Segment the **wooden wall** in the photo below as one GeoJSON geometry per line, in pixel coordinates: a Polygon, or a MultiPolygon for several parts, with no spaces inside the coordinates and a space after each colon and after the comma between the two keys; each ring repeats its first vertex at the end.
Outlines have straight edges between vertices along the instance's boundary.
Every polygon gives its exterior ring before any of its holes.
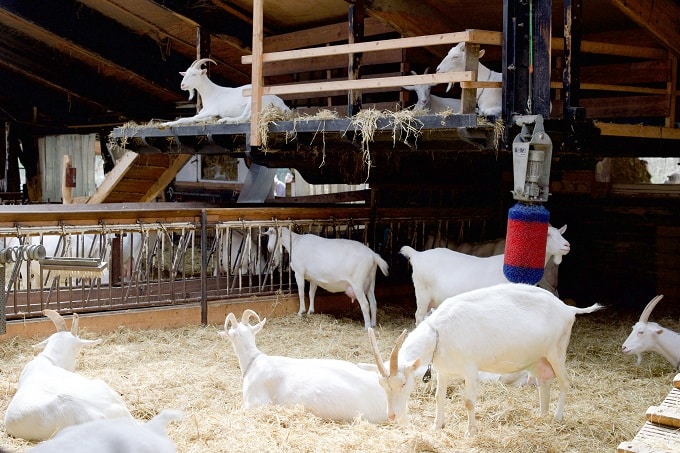
{"type": "Polygon", "coordinates": [[[76,185],[72,193],[73,197],[83,197],[91,195],[95,189],[95,156],[96,134],[67,134],[46,136],[39,139],[39,152],[42,192],[42,202],[62,202],[63,162],[63,156],[72,155],[72,166],[76,167],[76,185]]]}

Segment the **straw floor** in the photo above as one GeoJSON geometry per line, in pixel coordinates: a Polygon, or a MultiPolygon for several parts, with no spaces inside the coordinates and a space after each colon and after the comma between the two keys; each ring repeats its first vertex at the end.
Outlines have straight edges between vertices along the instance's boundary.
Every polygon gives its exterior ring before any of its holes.
{"type": "MultiPolygon", "coordinates": [[[[639,368],[633,358],[621,355],[620,347],[635,320],[635,316],[610,309],[595,314],[578,316],[573,330],[567,363],[572,381],[572,390],[567,399],[564,422],[554,423],[550,414],[539,418],[537,389],[533,387],[515,387],[489,381],[481,385],[477,413],[479,432],[475,437],[465,438],[466,415],[460,398],[461,383],[452,382],[446,408],[446,427],[442,430],[432,428],[434,412],[434,388],[419,382],[410,402],[412,425],[404,427],[387,424],[374,425],[360,420],[344,424],[325,421],[308,414],[300,407],[267,407],[250,410],[242,409],[241,372],[231,344],[216,334],[222,326],[190,327],[168,330],[132,331],[123,327],[105,336],[103,344],[79,353],[78,372],[91,377],[101,377],[121,393],[136,419],[146,420],[165,408],[178,408],[186,414],[185,420],[168,424],[167,431],[180,452],[476,452],[613,452],[621,442],[631,440],[643,424],[646,409],[661,402],[669,392],[676,371],[658,355],[647,354],[639,368]]],[[[259,349],[271,355],[338,358],[359,362],[369,362],[373,359],[358,309],[355,316],[338,318],[326,315],[272,317],[270,313],[259,313],[270,317],[257,338],[259,349]]],[[[0,343],[0,411],[3,415],[16,387],[21,368],[36,354],[31,346],[43,338],[13,339],[0,343]]],[[[401,330],[412,327],[412,314],[394,306],[379,309],[377,336],[382,352],[385,357],[401,330]]],[[[25,451],[32,444],[7,436],[0,423],[0,445],[16,452],[25,451]]],[[[668,317],[656,320],[670,329],[680,330],[677,318],[668,317]]],[[[81,337],[96,338],[88,329],[85,317],[81,322],[81,337]]],[[[556,405],[557,387],[556,382],[552,386],[551,410],[556,405]]]]}

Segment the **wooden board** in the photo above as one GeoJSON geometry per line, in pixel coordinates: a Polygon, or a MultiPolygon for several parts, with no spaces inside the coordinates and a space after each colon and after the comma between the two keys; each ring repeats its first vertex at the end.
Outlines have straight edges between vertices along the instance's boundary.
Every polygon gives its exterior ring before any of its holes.
{"type": "Polygon", "coordinates": [[[680,428],[680,389],[673,388],[669,394],[659,406],[653,406],[649,407],[646,413],[647,420],[654,423],[677,428],[680,428]]]}
{"type": "Polygon", "coordinates": [[[669,394],[659,406],[651,406],[647,411],[646,416],[648,420],[643,426],[632,441],[622,442],[616,450],[620,453],[652,453],[675,452],[680,451],[680,406],[680,374],[677,374],[673,381],[673,387],[669,394]]]}
{"type": "Polygon", "coordinates": [[[652,453],[677,452],[680,444],[680,432],[675,428],[667,427],[649,422],[645,424],[632,441],[627,442],[623,442],[617,447],[617,452],[622,453],[652,453]]]}

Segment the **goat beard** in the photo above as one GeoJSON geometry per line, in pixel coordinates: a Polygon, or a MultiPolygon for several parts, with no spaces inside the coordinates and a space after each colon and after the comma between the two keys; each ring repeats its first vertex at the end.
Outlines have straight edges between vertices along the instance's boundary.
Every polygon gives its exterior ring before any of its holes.
{"type": "Polygon", "coordinates": [[[195,89],[190,89],[189,91],[189,95],[188,100],[190,101],[194,99],[195,93],[195,89]]]}

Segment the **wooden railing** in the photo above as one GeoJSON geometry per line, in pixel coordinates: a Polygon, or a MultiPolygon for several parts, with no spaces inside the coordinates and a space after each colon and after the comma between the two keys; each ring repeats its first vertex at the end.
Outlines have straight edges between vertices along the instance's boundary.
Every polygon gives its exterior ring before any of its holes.
{"type": "Polygon", "coordinates": [[[479,45],[502,45],[502,34],[498,32],[477,30],[376,41],[264,53],[262,43],[261,18],[257,18],[259,5],[254,8],[253,33],[253,54],[242,57],[243,64],[252,64],[252,90],[244,90],[244,95],[253,97],[251,120],[251,146],[261,146],[261,139],[258,126],[262,95],[321,94],[342,90],[356,90],[399,87],[407,85],[452,83],[461,82],[463,114],[474,114],[474,102],[466,102],[467,98],[476,99],[476,88],[493,87],[501,87],[500,82],[477,82],[476,70],[447,73],[386,77],[352,80],[343,80],[264,86],[264,65],[314,58],[334,57],[359,53],[366,53],[399,49],[443,45],[454,45],[460,42],[470,43],[472,51],[466,53],[466,67],[477,68],[478,52],[474,51],[479,45]],[[261,41],[255,46],[255,40],[261,41]]]}

